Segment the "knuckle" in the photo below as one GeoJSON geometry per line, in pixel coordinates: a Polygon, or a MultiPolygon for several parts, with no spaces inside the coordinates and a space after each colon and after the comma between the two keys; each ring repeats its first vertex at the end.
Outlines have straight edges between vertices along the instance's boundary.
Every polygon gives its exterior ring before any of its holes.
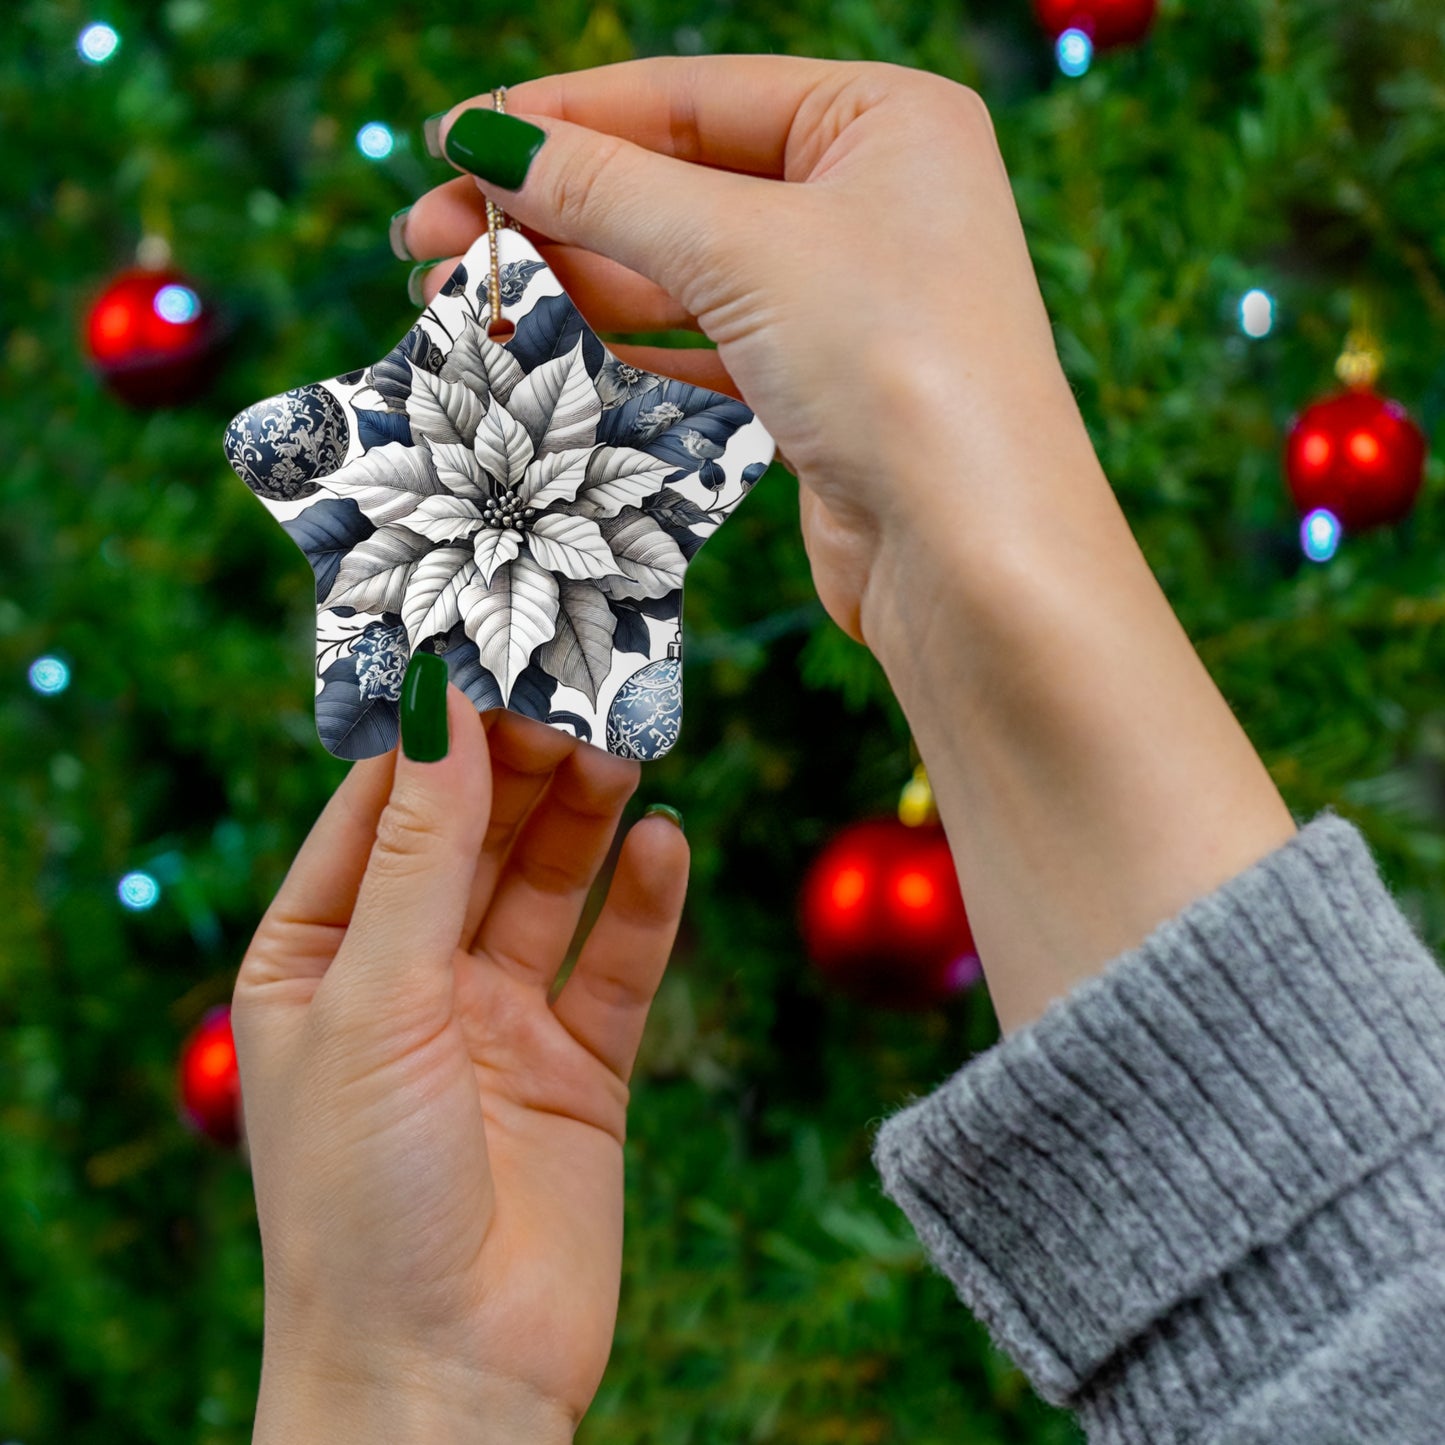
{"type": "Polygon", "coordinates": [[[414,861],[431,855],[443,840],[443,831],[434,815],[415,797],[402,793],[394,793],[382,813],[377,825],[372,861],[374,866],[409,871],[414,861]]]}
{"type": "Polygon", "coordinates": [[[599,136],[595,143],[585,149],[577,148],[563,163],[554,180],[553,193],[554,211],[567,230],[584,230],[594,212],[597,181],[614,168],[624,143],[616,137],[599,136]]]}

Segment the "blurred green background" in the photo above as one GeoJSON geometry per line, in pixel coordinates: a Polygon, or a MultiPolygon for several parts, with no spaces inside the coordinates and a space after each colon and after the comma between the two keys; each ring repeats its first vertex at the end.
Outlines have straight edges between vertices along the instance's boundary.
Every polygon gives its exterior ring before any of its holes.
{"type": "MultiPolygon", "coordinates": [[[[308,564],[227,467],[219,442],[228,417],[255,399],[376,360],[415,316],[385,236],[388,215],[452,172],[420,146],[420,119],[501,82],[645,54],[774,51],[921,65],[977,87],[991,103],[1065,362],[1111,478],[1165,589],[1300,818],[1329,805],[1363,825],[1405,907],[1434,946],[1445,940],[1445,518],[1437,460],[1411,520],[1352,539],[1323,567],[1304,562],[1280,467],[1282,431],[1296,408],[1333,388],[1332,366],[1351,321],[1368,305],[1387,352],[1382,385],[1432,431],[1445,401],[1439,338],[1445,313],[1445,21],[1435,0],[1172,0],[1147,43],[1064,78],[1023,0],[551,1],[543,7],[263,0],[35,1],[8,5],[0,62],[0,458],[0,1439],[31,1445],[235,1445],[248,1440],[261,1354],[261,1260],[247,1167],[178,1122],[174,1076],[179,1045],[207,1008],[227,1001],[249,934],[344,766],[317,743],[312,716],[313,586],[308,564]],[[134,412],[112,398],[84,362],[82,316],[147,233],[169,239],[176,263],[235,325],[234,346],[211,392],[185,407],[134,412]],[[1278,300],[1277,327],[1260,341],[1241,335],[1239,298],[1258,285],[1278,300]],[[104,66],[82,63],[76,36],[97,19],[115,26],[122,45],[104,66]],[[27,667],[45,653],[68,661],[72,685],[49,698],[27,686],[27,667]],[[132,868],[163,881],[157,906],[128,914],[115,885],[132,868]],[[372,120],[396,131],[391,156],[368,161],[354,138],[372,120]]],[[[814,601],[796,526],[796,484],[777,468],[700,556],[688,579],[687,721],[677,750],[646,770],[634,811],[658,799],[682,808],[696,855],[688,918],[633,1081],[625,1280],[613,1362],[580,1439],[634,1445],[860,1442],[1062,1445],[1079,1437],[989,1345],[877,1185],[867,1150],[881,1115],[937,1084],[997,1034],[981,991],[924,1014],[885,1014],[838,997],[811,971],[790,918],[807,861],[849,819],[890,810],[911,766],[908,731],[870,657],[831,627],[814,601]]]]}

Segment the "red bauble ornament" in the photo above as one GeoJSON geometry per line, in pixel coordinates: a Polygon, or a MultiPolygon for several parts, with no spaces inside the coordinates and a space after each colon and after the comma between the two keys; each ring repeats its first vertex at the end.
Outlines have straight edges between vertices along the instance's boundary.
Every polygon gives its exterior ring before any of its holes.
{"type": "Polygon", "coordinates": [[[979,963],[944,830],[937,824],[913,827],[885,818],[859,822],[846,828],[817,857],[804,882],[801,900],[802,929],[810,959],[835,988],[863,1002],[884,1008],[919,1009],[938,1005],[981,977],[979,963]]]}
{"type": "Polygon", "coordinates": [[[1157,12],[1157,0],[1035,0],[1036,12],[1040,23],[1051,38],[1056,39],[1067,30],[1077,29],[1087,34],[1096,50],[1137,43],[1145,37],[1151,28],[1157,12]]]}
{"type": "Polygon", "coordinates": [[[1322,507],[1333,514],[1347,533],[1399,521],[1410,512],[1422,484],[1427,447],[1424,435],[1401,405],[1367,388],[1355,388],[1310,405],[1294,422],[1286,443],[1285,467],[1290,492],[1302,517],[1322,507]]]}
{"type": "Polygon", "coordinates": [[[212,380],[218,356],[217,329],[211,312],[194,286],[181,273],[168,269],[135,269],[122,273],[105,289],[91,307],[86,320],[86,349],[108,386],[125,401],[140,408],[180,403],[199,395],[212,380]]]}
{"type": "Polygon", "coordinates": [[[183,1045],[179,1065],[179,1093],[184,1120],[197,1130],[222,1145],[233,1148],[240,1140],[240,1080],[230,1021],[230,1007],[223,1005],[209,1010],[183,1045]]]}

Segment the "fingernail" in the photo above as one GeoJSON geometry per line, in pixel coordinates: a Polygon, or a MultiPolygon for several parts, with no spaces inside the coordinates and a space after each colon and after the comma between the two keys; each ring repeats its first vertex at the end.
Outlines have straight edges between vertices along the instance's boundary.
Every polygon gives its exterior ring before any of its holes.
{"type": "Polygon", "coordinates": [[[422,279],[426,272],[438,264],[443,257],[422,262],[413,268],[409,274],[407,284],[407,294],[412,304],[421,307],[426,305],[426,299],[422,284],[422,279]]]}
{"type": "Polygon", "coordinates": [[[408,759],[423,762],[438,761],[446,756],[449,744],[447,709],[448,666],[441,657],[431,652],[418,652],[412,656],[402,686],[400,716],[403,751],[408,759]]]}
{"type": "Polygon", "coordinates": [[[405,240],[406,219],[412,207],[406,206],[395,212],[389,220],[389,243],[394,255],[401,261],[411,261],[415,260],[407,248],[405,240]]]}
{"type": "Polygon", "coordinates": [[[681,814],[677,809],[663,803],[654,803],[645,810],[645,818],[657,815],[663,816],[670,820],[679,830],[685,833],[683,818],[681,814]]]}
{"type": "Polygon", "coordinates": [[[446,158],[461,168],[507,190],[518,190],[523,183],[533,160],[546,138],[546,133],[538,127],[516,117],[485,108],[472,108],[461,113],[448,132],[445,144],[446,158]]]}
{"type": "Polygon", "coordinates": [[[440,124],[447,112],[443,111],[427,117],[423,122],[423,134],[425,146],[429,154],[437,159],[444,159],[440,137],[440,124]]]}

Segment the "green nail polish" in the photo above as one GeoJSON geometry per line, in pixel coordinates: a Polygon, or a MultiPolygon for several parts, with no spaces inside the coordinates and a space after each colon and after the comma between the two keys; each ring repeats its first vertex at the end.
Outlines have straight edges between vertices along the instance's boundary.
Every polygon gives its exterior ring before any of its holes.
{"type": "Polygon", "coordinates": [[[448,666],[441,657],[431,652],[418,652],[412,657],[404,679],[401,695],[400,718],[403,750],[407,758],[422,762],[438,761],[446,756],[449,744],[447,709],[448,666]]]}
{"type": "Polygon", "coordinates": [[[546,133],[538,127],[518,118],[486,108],[472,108],[463,112],[451,126],[445,141],[446,157],[457,166],[507,190],[517,190],[522,186],[532,161],[546,138],[546,133]]]}
{"type": "Polygon", "coordinates": [[[680,831],[685,832],[682,815],[678,810],[668,805],[660,803],[653,803],[645,811],[644,817],[656,815],[666,816],[680,831]]]}
{"type": "Polygon", "coordinates": [[[444,159],[440,138],[440,124],[447,112],[443,111],[427,117],[423,122],[422,128],[425,147],[429,154],[436,159],[444,159]]]}
{"type": "Polygon", "coordinates": [[[401,261],[411,261],[415,260],[407,248],[405,240],[406,219],[412,207],[406,206],[395,212],[389,220],[389,244],[394,255],[401,261]]]}
{"type": "Polygon", "coordinates": [[[407,295],[412,304],[420,307],[426,305],[426,299],[421,282],[424,274],[438,264],[442,258],[435,258],[416,265],[409,274],[407,284],[407,295]]]}

